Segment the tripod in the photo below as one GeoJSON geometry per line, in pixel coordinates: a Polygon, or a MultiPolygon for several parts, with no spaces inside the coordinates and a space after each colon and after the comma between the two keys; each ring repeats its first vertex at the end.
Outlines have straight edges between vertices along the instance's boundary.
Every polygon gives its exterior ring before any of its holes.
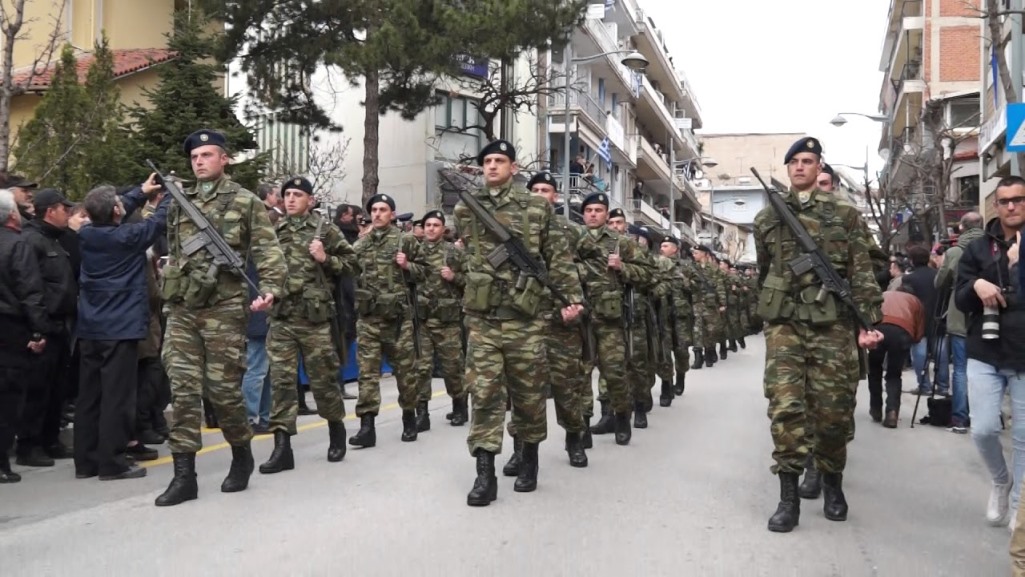
{"type": "MultiPolygon", "coordinates": [[[[934,365],[933,372],[937,372],[937,363],[944,358],[942,351],[947,336],[946,331],[946,319],[952,287],[947,288],[938,294],[933,313],[933,322],[926,339],[929,346],[923,370],[925,376],[930,382],[930,400],[934,399],[936,394],[936,378],[930,378],[930,365],[934,365]]],[[[916,399],[911,421],[910,428],[914,428],[917,417],[917,413],[922,396],[920,393],[916,399]]]]}

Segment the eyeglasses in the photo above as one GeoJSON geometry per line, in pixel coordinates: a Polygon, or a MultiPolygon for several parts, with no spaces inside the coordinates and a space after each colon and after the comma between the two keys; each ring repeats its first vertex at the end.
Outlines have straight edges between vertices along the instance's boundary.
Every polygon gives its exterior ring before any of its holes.
{"type": "Polygon", "coordinates": [[[1025,196],[1017,196],[1019,197],[1003,198],[997,199],[997,203],[1002,207],[1008,207],[1012,205],[1021,206],[1025,206],[1025,196]]]}

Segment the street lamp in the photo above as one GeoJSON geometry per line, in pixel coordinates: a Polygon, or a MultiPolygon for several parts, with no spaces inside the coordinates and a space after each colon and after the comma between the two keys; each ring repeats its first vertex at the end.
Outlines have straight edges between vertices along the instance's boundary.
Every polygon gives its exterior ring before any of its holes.
{"type": "Polygon", "coordinates": [[[847,115],[852,115],[861,116],[877,122],[886,123],[891,122],[888,116],[860,113],[840,112],[829,123],[835,126],[840,127],[849,122],[843,117],[847,115]]]}
{"type": "Polygon", "coordinates": [[[567,42],[564,54],[564,60],[566,65],[564,120],[564,154],[563,183],[565,199],[564,206],[564,215],[567,221],[570,221],[570,180],[571,142],[570,127],[571,117],[570,100],[571,78],[571,65],[575,63],[583,63],[596,60],[603,57],[618,54],[628,54],[620,61],[623,65],[635,72],[645,69],[650,62],[643,55],[634,50],[622,50],[606,52],[587,57],[576,59],[572,58],[572,42],[567,42]]]}
{"type": "Polygon", "coordinates": [[[669,193],[669,210],[670,214],[668,230],[673,238],[677,238],[675,223],[675,186],[676,166],[685,166],[689,167],[694,161],[700,161],[702,165],[709,168],[713,168],[719,164],[711,157],[695,157],[681,161],[675,161],[675,146],[670,138],[670,170],[669,193]]]}

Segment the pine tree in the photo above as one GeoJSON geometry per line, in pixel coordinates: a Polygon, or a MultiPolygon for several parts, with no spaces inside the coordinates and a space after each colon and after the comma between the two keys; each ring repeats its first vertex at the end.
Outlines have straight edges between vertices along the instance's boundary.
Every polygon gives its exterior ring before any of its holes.
{"type": "MultiPolygon", "coordinates": [[[[214,58],[216,39],[208,33],[207,20],[192,10],[191,19],[187,13],[176,14],[174,33],[169,37],[168,48],[178,53],[177,58],[159,67],[161,84],[155,89],[144,92],[151,106],[135,106],[130,111],[137,153],[136,160],[141,171],[146,172],[144,161],[149,158],[165,173],[173,171],[186,180],[192,178],[191,166],[182,149],[183,142],[188,135],[202,128],[217,130],[225,135],[231,152],[237,157],[239,152],[256,150],[257,142],[253,131],[239,121],[235,113],[237,103],[235,98],[225,97],[216,87],[226,67],[214,58]]],[[[262,154],[228,168],[233,179],[252,191],[260,180],[266,161],[266,154],[262,154]]]]}
{"type": "Polygon", "coordinates": [[[94,47],[94,60],[87,74],[84,90],[91,112],[83,121],[83,128],[90,134],[88,146],[84,147],[80,169],[91,187],[100,184],[122,185],[135,180],[137,173],[133,164],[134,151],[125,123],[126,109],[120,98],[120,90],[114,78],[114,56],[109,46],[108,38],[104,34],[94,47]]]}

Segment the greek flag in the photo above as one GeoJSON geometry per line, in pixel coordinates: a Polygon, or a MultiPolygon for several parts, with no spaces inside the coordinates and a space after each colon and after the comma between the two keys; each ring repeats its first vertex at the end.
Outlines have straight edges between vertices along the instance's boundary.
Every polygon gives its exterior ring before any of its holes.
{"type": "Polygon", "coordinates": [[[606,163],[611,170],[612,158],[611,143],[608,137],[605,137],[598,148],[597,153],[606,163]]]}

